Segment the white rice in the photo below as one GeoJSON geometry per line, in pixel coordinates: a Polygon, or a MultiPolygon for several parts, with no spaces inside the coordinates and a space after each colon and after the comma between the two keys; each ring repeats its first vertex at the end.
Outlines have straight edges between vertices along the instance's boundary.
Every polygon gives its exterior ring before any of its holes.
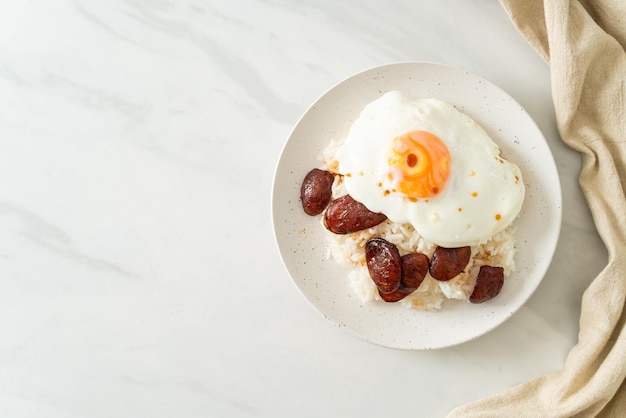
{"type": "MultiPolygon", "coordinates": [[[[339,235],[327,231],[328,256],[341,265],[351,267],[348,278],[355,293],[364,303],[371,302],[383,303],[376,286],[370,277],[365,258],[365,245],[370,238],[380,237],[396,245],[401,255],[413,252],[423,253],[431,259],[437,245],[421,237],[411,224],[399,224],[387,220],[373,228],[344,235],[339,235]]],[[[448,299],[468,300],[473,290],[480,266],[485,265],[503,267],[505,279],[515,270],[514,253],[515,255],[514,224],[476,246],[471,246],[471,258],[464,271],[452,279],[444,282],[435,280],[428,273],[417,290],[398,302],[405,307],[431,311],[440,310],[444,301],[448,299]]],[[[334,157],[336,151],[341,144],[333,141],[323,152],[322,161],[326,170],[336,173],[338,164],[334,157]]],[[[347,194],[341,176],[336,174],[333,186],[333,199],[347,194]]],[[[319,219],[323,225],[323,213],[319,219]]]]}

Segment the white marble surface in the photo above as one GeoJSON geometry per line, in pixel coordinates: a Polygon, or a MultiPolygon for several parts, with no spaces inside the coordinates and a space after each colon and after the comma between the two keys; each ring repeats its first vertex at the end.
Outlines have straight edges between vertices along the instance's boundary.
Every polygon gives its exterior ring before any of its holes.
{"type": "Polygon", "coordinates": [[[441,417],[458,404],[497,392],[560,367],[577,338],[580,297],[588,284],[605,263],[606,255],[578,186],[579,156],[559,141],[551,99],[549,69],[520,36],[496,1],[388,1],[188,0],[34,1],[4,2],[0,14],[0,396],[0,416],[7,417],[358,417],[441,417]],[[298,292],[281,263],[271,230],[270,199],[273,171],[287,134],[308,105],[333,84],[370,66],[405,60],[435,61],[462,67],[494,82],[520,102],[541,128],[557,161],[564,197],[562,235],[550,270],[534,296],[516,315],[492,332],[476,340],[452,348],[423,352],[396,351],[365,343],[323,319],[298,292]]]}

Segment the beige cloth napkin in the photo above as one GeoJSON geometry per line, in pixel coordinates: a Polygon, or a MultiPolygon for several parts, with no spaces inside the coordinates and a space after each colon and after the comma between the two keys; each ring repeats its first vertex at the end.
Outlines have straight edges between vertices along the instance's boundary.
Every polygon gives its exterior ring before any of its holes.
{"type": "Polygon", "coordinates": [[[513,22],[533,47],[550,65],[553,97],[559,132],[564,142],[581,153],[583,163],[579,181],[590,208],[598,231],[608,250],[609,256],[608,265],[593,281],[583,294],[578,343],[570,350],[562,371],[544,375],[497,395],[458,407],[449,414],[449,418],[455,417],[626,417],[626,312],[624,307],[626,289],[626,0],[499,0],[513,22]]]}

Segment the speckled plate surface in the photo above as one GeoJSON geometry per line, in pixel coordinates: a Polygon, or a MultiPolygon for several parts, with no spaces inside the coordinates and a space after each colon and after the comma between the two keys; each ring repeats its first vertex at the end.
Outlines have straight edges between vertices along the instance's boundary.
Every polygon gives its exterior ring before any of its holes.
{"type": "Polygon", "coordinates": [[[276,241],[283,261],[294,283],[310,303],[329,320],[366,341],[390,348],[423,350],[447,347],[473,339],[495,328],[516,312],[529,298],[542,280],[554,254],[561,224],[561,190],[554,159],[542,134],[527,112],[510,96],[486,80],[464,70],[440,64],[421,62],[401,62],[373,68],[357,74],[334,86],[317,100],[304,114],[293,129],[283,149],[275,171],[272,201],[273,224],[276,241]],[[440,312],[425,312],[383,302],[362,303],[353,293],[348,276],[348,269],[327,258],[325,231],[319,220],[304,213],[299,198],[301,181],[309,170],[320,165],[319,156],[331,139],[343,138],[365,105],[391,90],[399,90],[413,97],[433,97],[448,101],[480,124],[501,148],[504,155],[521,168],[526,186],[526,198],[517,223],[517,271],[507,278],[499,297],[478,306],[464,301],[445,301],[440,312]]]}

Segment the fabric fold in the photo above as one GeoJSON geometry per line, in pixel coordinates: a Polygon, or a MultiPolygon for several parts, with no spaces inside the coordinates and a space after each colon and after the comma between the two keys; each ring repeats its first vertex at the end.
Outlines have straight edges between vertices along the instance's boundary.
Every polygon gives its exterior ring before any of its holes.
{"type": "Polygon", "coordinates": [[[578,342],[571,350],[561,371],[544,375],[499,394],[460,406],[449,413],[448,417],[559,417],[580,416],[626,417],[626,312],[624,308],[626,297],[626,137],[626,2],[615,0],[584,1],[570,0],[499,0],[519,31],[550,66],[552,90],[558,129],[562,139],[568,146],[581,153],[582,163],[579,183],[589,206],[596,226],[609,254],[608,264],[592,282],[583,295],[578,342]]]}

